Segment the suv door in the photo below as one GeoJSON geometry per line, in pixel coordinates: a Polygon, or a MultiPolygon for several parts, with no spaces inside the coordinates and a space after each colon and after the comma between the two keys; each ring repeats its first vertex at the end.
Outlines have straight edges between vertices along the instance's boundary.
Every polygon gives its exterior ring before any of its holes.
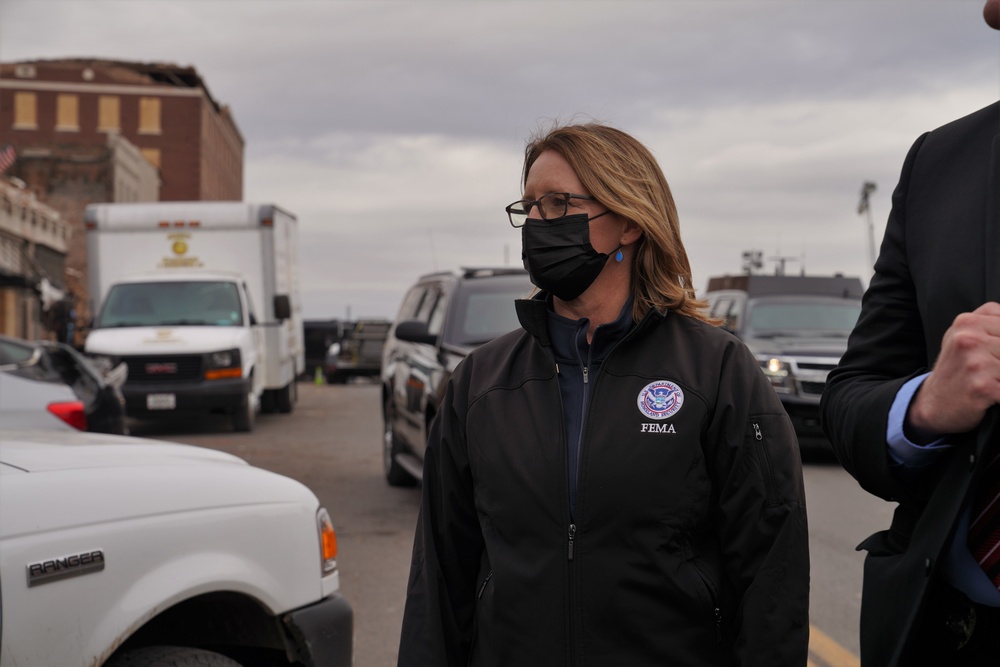
{"type": "MultiPolygon", "coordinates": [[[[404,351],[405,359],[401,365],[405,375],[402,387],[403,400],[397,413],[397,436],[402,438],[413,452],[422,457],[424,453],[427,427],[425,419],[427,405],[428,387],[434,386],[434,375],[440,373],[440,364],[437,344],[433,345],[400,341],[400,348],[404,351]]],[[[418,310],[412,319],[428,324],[428,333],[435,333],[440,338],[443,313],[447,305],[447,301],[443,287],[439,282],[428,285],[418,310]]]]}

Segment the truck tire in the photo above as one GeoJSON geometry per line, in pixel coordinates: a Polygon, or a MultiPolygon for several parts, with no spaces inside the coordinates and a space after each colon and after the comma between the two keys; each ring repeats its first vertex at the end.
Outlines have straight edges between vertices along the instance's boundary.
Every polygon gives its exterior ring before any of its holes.
{"type": "Polygon", "coordinates": [[[128,651],[115,657],[107,663],[107,667],[242,667],[241,664],[221,654],[187,647],[163,646],[151,646],[128,651]]]}
{"type": "Polygon", "coordinates": [[[244,397],[239,405],[235,410],[232,417],[233,429],[237,432],[251,432],[254,426],[256,413],[255,413],[254,402],[251,389],[244,397]]]}
{"type": "Polygon", "coordinates": [[[292,413],[294,406],[294,387],[295,381],[293,380],[287,385],[280,389],[275,391],[275,401],[278,412],[283,413],[292,413]]]}
{"type": "Polygon", "coordinates": [[[261,413],[268,414],[277,411],[277,404],[276,391],[272,390],[265,390],[262,395],[261,400],[261,407],[260,409],[261,413]]]}
{"type": "Polygon", "coordinates": [[[399,452],[399,442],[395,435],[392,423],[392,408],[387,405],[384,411],[383,448],[383,460],[385,477],[389,485],[397,487],[413,486],[416,481],[405,469],[400,466],[395,457],[399,452]]]}

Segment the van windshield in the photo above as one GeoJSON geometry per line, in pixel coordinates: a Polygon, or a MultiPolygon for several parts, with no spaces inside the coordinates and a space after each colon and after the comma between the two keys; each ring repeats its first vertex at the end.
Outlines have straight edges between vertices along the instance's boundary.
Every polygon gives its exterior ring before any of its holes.
{"type": "Polygon", "coordinates": [[[111,288],[93,328],[164,326],[240,326],[243,322],[242,308],[236,284],[228,281],[200,281],[168,282],[125,283],[116,285],[111,288]]]}

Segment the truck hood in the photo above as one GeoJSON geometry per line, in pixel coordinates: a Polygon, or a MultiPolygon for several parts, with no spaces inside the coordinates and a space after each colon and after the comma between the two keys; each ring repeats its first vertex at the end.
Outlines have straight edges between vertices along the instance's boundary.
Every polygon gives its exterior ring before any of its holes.
{"type": "Polygon", "coordinates": [[[847,349],[847,337],[829,338],[785,336],[776,336],[765,338],[751,338],[744,340],[748,347],[755,355],[826,357],[839,359],[847,349]]]}
{"type": "Polygon", "coordinates": [[[85,351],[90,354],[122,355],[160,353],[179,354],[199,354],[241,347],[240,341],[247,331],[242,327],[204,326],[175,326],[173,327],[131,327],[100,329],[91,330],[86,339],[85,351]]]}
{"type": "Polygon", "coordinates": [[[44,472],[93,468],[177,465],[246,464],[241,458],[219,451],[193,446],[132,437],[80,432],[73,430],[38,430],[8,431],[0,431],[0,463],[28,472],[44,472]]]}
{"type": "Polygon", "coordinates": [[[0,430],[0,541],[45,533],[86,530],[110,543],[118,529],[106,528],[122,521],[197,521],[196,513],[207,517],[225,515],[234,520],[247,514],[236,507],[252,508],[252,514],[266,514],[271,508],[284,507],[313,524],[318,501],[308,488],[292,479],[247,464],[238,457],[210,449],[139,438],[73,432],[0,430]]]}

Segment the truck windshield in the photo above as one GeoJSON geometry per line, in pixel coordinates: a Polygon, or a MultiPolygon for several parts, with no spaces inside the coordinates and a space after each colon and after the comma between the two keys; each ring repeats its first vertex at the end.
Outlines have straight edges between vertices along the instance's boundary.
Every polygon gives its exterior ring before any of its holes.
{"type": "Polygon", "coordinates": [[[754,303],[749,311],[748,334],[757,337],[772,335],[815,335],[847,337],[854,327],[861,309],[861,301],[817,301],[805,300],[760,301],[754,303]]]}
{"type": "Polygon", "coordinates": [[[112,286],[94,326],[100,328],[156,326],[241,326],[243,319],[242,308],[236,283],[224,281],[201,281],[171,282],[124,283],[112,286]]]}

